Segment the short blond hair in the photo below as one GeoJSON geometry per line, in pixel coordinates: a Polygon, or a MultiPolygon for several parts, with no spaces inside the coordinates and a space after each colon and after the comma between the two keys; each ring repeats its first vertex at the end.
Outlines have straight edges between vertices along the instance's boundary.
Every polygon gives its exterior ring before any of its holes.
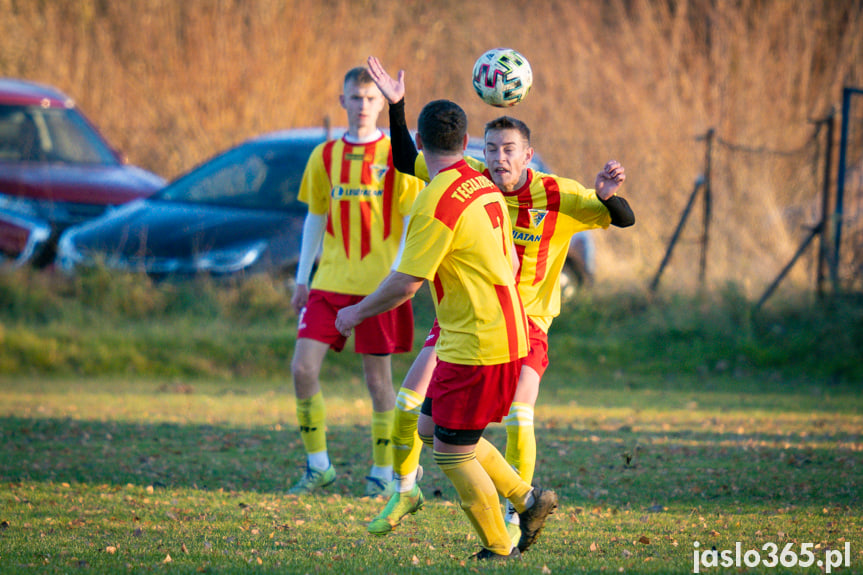
{"type": "Polygon", "coordinates": [[[351,69],[345,74],[344,81],[344,85],[347,85],[350,81],[358,85],[366,85],[375,82],[367,68],[360,66],[351,69]]]}

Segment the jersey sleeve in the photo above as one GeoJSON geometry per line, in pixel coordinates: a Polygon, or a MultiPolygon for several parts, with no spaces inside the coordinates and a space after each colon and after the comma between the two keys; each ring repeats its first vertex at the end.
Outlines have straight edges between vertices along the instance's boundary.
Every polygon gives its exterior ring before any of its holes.
{"type": "Polygon", "coordinates": [[[453,239],[452,230],[432,216],[425,214],[413,214],[410,220],[403,254],[397,271],[414,276],[431,280],[435,277],[437,270],[443,259],[450,250],[453,239]]]}
{"type": "Polygon", "coordinates": [[[424,182],[428,183],[431,179],[425,159],[423,154],[420,153],[415,157],[414,172],[415,176],[424,182]]]}
{"type": "Polygon", "coordinates": [[[608,228],[611,223],[611,217],[608,210],[599,199],[594,190],[586,188],[577,181],[566,178],[556,177],[561,193],[560,213],[575,222],[571,222],[574,226],[574,231],[580,231],[597,228],[608,228]]]}
{"type": "Polygon", "coordinates": [[[400,215],[405,216],[410,214],[414,202],[417,196],[426,183],[416,177],[411,176],[398,172],[397,177],[400,191],[398,207],[400,215]]]}
{"type": "Polygon", "coordinates": [[[298,194],[298,199],[309,205],[309,212],[320,215],[328,213],[331,187],[330,181],[323,162],[323,143],[313,150],[306,165],[298,194]]]}
{"type": "Polygon", "coordinates": [[[482,161],[475,158],[471,156],[466,155],[464,158],[468,165],[477,171],[483,173],[487,168],[486,164],[482,161]]]}

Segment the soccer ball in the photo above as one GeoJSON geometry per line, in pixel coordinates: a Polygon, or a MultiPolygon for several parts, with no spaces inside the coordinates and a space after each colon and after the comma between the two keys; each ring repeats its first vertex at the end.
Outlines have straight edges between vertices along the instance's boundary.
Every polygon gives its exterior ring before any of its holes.
{"type": "Polygon", "coordinates": [[[488,104],[498,107],[509,107],[520,103],[527,95],[531,87],[533,78],[531,66],[525,57],[515,50],[507,48],[498,48],[487,51],[476,60],[473,70],[473,86],[480,98],[488,104]]]}

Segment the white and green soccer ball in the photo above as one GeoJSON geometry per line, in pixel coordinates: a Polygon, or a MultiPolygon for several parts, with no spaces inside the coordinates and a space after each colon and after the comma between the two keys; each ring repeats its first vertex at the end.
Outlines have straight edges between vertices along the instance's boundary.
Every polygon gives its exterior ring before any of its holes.
{"type": "Polygon", "coordinates": [[[533,77],[531,66],[527,59],[514,49],[506,48],[495,48],[484,53],[476,60],[473,70],[473,86],[480,98],[488,104],[497,107],[511,107],[521,102],[527,95],[532,85],[533,77]]]}

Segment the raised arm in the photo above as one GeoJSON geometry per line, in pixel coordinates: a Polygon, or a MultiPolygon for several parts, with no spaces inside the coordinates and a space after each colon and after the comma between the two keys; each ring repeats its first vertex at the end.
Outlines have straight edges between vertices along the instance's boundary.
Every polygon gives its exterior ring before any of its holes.
{"type": "Polygon", "coordinates": [[[611,224],[617,227],[629,227],[635,223],[634,213],[626,200],[616,194],[626,179],[625,169],[616,161],[612,160],[605,165],[602,171],[597,174],[595,184],[595,189],[598,199],[608,208],[611,218],[611,224]]]}
{"type": "Polygon", "coordinates": [[[405,84],[404,80],[405,74],[404,70],[400,70],[395,81],[386,71],[378,58],[371,56],[368,59],[368,66],[370,74],[380,90],[389,103],[393,104],[403,99],[405,95],[405,84]]]}
{"type": "Polygon", "coordinates": [[[404,70],[400,71],[397,80],[392,79],[375,56],[371,56],[368,60],[370,74],[389,103],[389,122],[394,166],[400,172],[411,175],[415,175],[415,163],[418,153],[413,139],[407,126],[404,109],[404,97],[405,93],[404,70]]]}

